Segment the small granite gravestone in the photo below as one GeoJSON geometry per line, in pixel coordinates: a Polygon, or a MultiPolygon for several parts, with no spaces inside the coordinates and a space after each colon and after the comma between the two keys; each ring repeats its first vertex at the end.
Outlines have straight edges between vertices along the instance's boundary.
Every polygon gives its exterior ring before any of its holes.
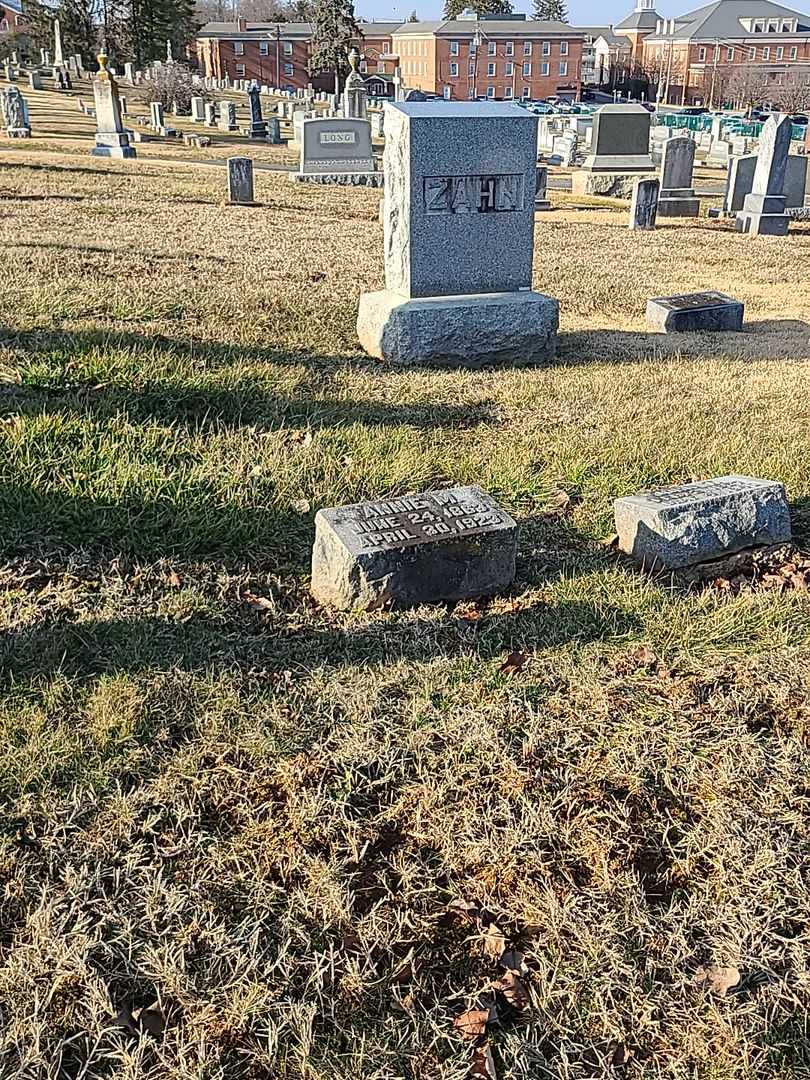
{"type": "Polygon", "coordinates": [[[738,232],[756,235],[787,235],[790,220],[786,214],[785,181],[792,130],[792,121],[789,115],[772,114],[762,129],[752,192],[746,196],[743,208],[736,216],[736,228],[738,232]]]}
{"type": "Polygon", "coordinates": [[[203,98],[199,96],[192,96],[190,100],[191,117],[194,122],[201,123],[205,120],[205,102],[203,98]]]}
{"type": "Polygon", "coordinates": [[[253,163],[250,158],[239,156],[227,158],[228,174],[228,187],[229,203],[239,205],[254,205],[254,172],[253,163]]]}
{"type": "Polygon", "coordinates": [[[478,367],[491,363],[539,363],[554,356],[559,318],[558,302],[531,289],[536,177],[536,118],[518,105],[501,103],[386,103],[385,192],[385,291],[361,294],[357,328],[361,344],[371,355],[394,362],[478,367]]]}
{"type": "Polygon", "coordinates": [[[702,293],[648,299],[646,316],[648,326],[652,329],[664,332],[730,331],[742,331],[744,304],[719,292],[710,291],[702,293]]]}
{"type": "Polygon", "coordinates": [[[251,82],[247,91],[251,115],[251,122],[248,131],[249,138],[260,139],[264,140],[267,136],[267,123],[263,118],[259,84],[255,82],[251,82]]]}
{"type": "Polygon", "coordinates": [[[631,201],[629,227],[632,230],[655,230],[658,205],[660,184],[657,179],[642,179],[635,182],[631,201]]]}
{"type": "Polygon", "coordinates": [[[696,198],[692,184],[696,145],[692,139],[687,137],[670,138],[664,145],[660,178],[661,186],[658,205],[658,215],[664,217],[699,217],[700,201],[696,198]]]}
{"type": "Polygon", "coordinates": [[[29,86],[31,90],[39,91],[43,90],[43,85],[41,76],[38,71],[32,71],[29,75],[29,86]]]}
{"type": "Polygon", "coordinates": [[[205,102],[205,126],[212,127],[217,127],[216,105],[210,102],[205,102]]]}
{"type": "Polygon", "coordinates": [[[91,153],[96,156],[125,159],[136,157],[136,151],[130,144],[128,135],[123,126],[121,109],[117,85],[114,78],[107,69],[108,56],[103,52],[98,56],[99,72],[93,83],[97,129],[95,139],[95,146],[91,153]]]}
{"type": "Polygon", "coordinates": [[[312,593],[319,602],[344,610],[377,608],[386,605],[406,606],[456,600],[495,593],[507,587],[514,580],[517,543],[517,524],[491,497],[475,486],[448,489],[412,496],[321,510],[317,515],[312,564],[312,593]]]}
{"type": "Polygon", "coordinates": [[[538,166],[536,170],[536,181],[534,207],[534,211],[546,211],[551,209],[551,203],[547,198],[548,168],[545,166],[538,166]]]}
{"type": "Polygon", "coordinates": [[[160,102],[150,102],[150,111],[151,127],[156,131],[160,133],[165,133],[166,129],[164,110],[164,105],[160,102]]]}
{"type": "Polygon", "coordinates": [[[619,548],[649,568],[675,569],[717,559],[749,548],[788,542],[791,538],[790,516],[784,487],[779,482],[732,475],[700,482],[665,488],[615,500],[614,506],[619,548]]]}

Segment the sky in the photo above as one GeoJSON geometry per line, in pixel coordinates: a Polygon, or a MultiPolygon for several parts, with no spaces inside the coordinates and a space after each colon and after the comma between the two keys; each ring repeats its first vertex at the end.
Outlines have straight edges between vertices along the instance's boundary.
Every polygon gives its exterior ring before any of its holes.
{"type": "MultiPolygon", "coordinates": [[[[445,0],[355,0],[355,13],[367,19],[388,20],[405,20],[415,7],[420,19],[440,19],[445,0]]],[[[617,24],[635,8],[635,0],[569,0],[568,6],[571,25],[589,26],[617,24]]],[[[660,0],[655,8],[662,17],[674,16],[699,7],[704,0],[689,0],[679,3],[668,0],[660,0]]],[[[530,14],[532,8],[529,0],[513,0],[514,11],[530,14]]]]}

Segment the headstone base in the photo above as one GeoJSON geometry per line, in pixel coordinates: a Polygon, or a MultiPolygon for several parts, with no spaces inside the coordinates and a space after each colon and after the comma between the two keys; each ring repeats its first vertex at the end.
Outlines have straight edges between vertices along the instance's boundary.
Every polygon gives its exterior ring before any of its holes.
{"type": "Polygon", "coordinates": [[[311,173],[291,172],[287,175],[291,181],[303,183],[312,183],[325,185],[362,186],[374,188],[382,188],[384,175],[382,172],[342,173],[311,173]]]}
{"type": "Polygon", "coordinates": [[[572,194],[579,197],[584,196],[599,196],[630,200],[632,196],[635,183],[640,179],[656,179],[654,175],[650,169],[643,173],[611,173],[589,172],[583,170],[572,174],[572,194]]]}
{"type": "Polygon", "coordinates": [[[760,213],[743,210],[737,213],[735,221],[736,231],[747,234],[758,235],[774,235],[783,236],[787,234],[789,230],[790,218],[784,213],[778,214],[760,213]]]}
{"type": "Polygon", "coordinates": [[[136,150],[131,146],[96,146],[91,151],[91,156],[98,156],[119,159],[132,159],[137,157],[136,150]]]}
{"type": "Polygon", "coordinates": [[[667,197],[663,194],[659,197],[658,208],[658,217],[681,217],[698,218],[700,213],[700,199],[693,197],[667,197]]]}
{"type": "Polygon", "coordinates": [[[395,364],[480,368],[491,365],[541,364],[554,359],[559,321],[559,302],[553,298],[531,291],[408,299],[397,293],[386,290],[361,294],[356,332],[363,348],[370,355],[395,364]]]}
{"type": "Polygon", "coordinates": [[[583,170],[587,172],[623,174],[632,173],[643,173],[651,171],[655,166],[650,154],[638,155],[591,155],[586,157],[583,163],[583,170]]]}
{"type": "Polygon", "coordinates": [[[6,130],[6,136],[11,139],[27,139],[31,138],[31,130],[30,126],[25,128],[10,128],[6,130]]]}

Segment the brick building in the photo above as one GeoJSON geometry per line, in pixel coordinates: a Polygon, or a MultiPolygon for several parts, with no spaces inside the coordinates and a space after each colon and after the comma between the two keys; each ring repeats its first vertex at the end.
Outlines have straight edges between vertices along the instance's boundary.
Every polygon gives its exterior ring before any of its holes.
{"type": "Polygon", "coordinates": [[[575,98],[581,90],[581,67],[585,35],[567,24],[529,20],[522,16],[477,17],[466,14],[456,20],[404,23],[393,34],[405,86],[441,95],[448,100],[466,100],[482,97],[503,100],[515,98],[538,99],[558,94],[575,98]]]}
{"type": "Polygon", "coordinates": [[[764,86],[773,86],[775,94],[786,78],[796,73],[810,77],[810,17],[767,0],[720,0],[674,19],[658,19],[652,31],[643,36],[641,64],[645,72],[663,87],[663,99],[674,104],[722,104],[729,81],[735,70],[745,70],[747,76],[760,75],[764,86]]]}
{"type": "MultiPolygon", "coordinates": [[[[361,38],[356,42],[362,58],[360,68],[366,74],[391,75],[399,65],[405,86],[459,101],[483,96],[495,99],[526,98],[534,99],[560,94],[574,98],[580,91],[584,34],[562,23],[532,21],[520,16],[479,19],[473,15],[453,20],[402,23],[360,22],[361,38]]],[[[232,23],[208,23],[197,34],[196,53],[203,73],[219,78],[247,78],[289,89],[304,88],[310,81],[317,87],[330,88],[332,76],[327,72],[313,80],[307,73],[311,47],[311,26],[305,23],[253,23],[240,19],[232,23]]]]}
{"type": "Polygon", "coordinates": [[[10,33],[21,32],[25,21],[23,15],[21,0],[0,0],[0,34],[6,34],[10,33]]]}

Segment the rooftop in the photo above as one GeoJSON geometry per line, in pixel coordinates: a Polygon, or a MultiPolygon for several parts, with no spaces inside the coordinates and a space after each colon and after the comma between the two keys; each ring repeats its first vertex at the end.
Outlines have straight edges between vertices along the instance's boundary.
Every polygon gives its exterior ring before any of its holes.
{"type": "Polygon", "coordinates": [[[647,40],[671,38],[729,39],[752,36],[741,20],[776,18],[798,20],[798,33],[810,34],[810,18],[800,12],[766,0],[715,0],[717,1],[676,18],[674,33],[652,34],[647,40]]]}

